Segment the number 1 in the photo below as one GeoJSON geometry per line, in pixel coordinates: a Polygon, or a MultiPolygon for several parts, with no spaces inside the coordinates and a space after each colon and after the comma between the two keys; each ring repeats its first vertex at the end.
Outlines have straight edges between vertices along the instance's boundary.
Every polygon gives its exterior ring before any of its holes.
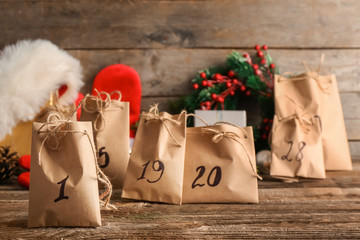
{"type": "Polygon", "coordinates": [[[67,179],[68,181],[69,175],[61,181],[59,182],[57,182],[57,184],[61,184],[60,190],[59,197],[54,200],[54,202],[57,202],[64,199],[69,199],[69,197],[64,195],[66,194],[64,193],[65,189],[65,186],[67,179]]]}

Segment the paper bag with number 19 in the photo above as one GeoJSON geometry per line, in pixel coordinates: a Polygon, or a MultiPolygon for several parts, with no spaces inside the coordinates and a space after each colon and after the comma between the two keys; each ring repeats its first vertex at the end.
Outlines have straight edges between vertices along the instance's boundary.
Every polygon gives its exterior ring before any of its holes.
{"type": "Polygon", "coordinates": [[[96,165],[96,154],[93,141],[91,122],[85,122],[56,121],[44,123],[33,123],[30,186],[28,227],[56,226],[70,226],[93,227],[101,226],[101,220],[96,165]]]}
{"type": "Polygon", "coordinates": [[[123,190],[122,197],[134,199],[175,204],[181,204],[182,198],[183,174],[184,166],[185,144],[186,116],[185,111],[178,115],[171,115],[165,112],[158,113],[157,104],[146,113],[142,113],[138,129],[136,135],[127,170],[123,190]]]}
{"type": "Polygon", "coordinates": [[[183,203],[258,203],[258,192],[255,153],[252,129],[252,127],[241,128],[227,124],[202,127],[187,128],[186,139],[186,150],[183,195],[183,203]]]}

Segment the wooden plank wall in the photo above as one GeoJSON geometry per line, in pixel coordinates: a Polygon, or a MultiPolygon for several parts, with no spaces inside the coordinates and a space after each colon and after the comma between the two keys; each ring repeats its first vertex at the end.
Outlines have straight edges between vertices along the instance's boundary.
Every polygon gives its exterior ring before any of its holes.
{"type": "Polygon", "coordinates": [[[167,109],[168,100],[177,98],[192,91],[190,81],[198,70],[206,67],[223,64],[227,56],[233,49],[251,51],[255,44],[267,44],[270,48],[270,52],[282,72],[303,72],[302,59],[315,67],[319,62],[321,53],[325,53],[324,69],[337,75],[346,122],[352,156],[360,155],[360,76],[360,0],[314,0],[292,1],[264,0],[141,0],[137,1],[111,0],[34,0],[30,1],[16,0],[10,1],[0,0],[0,48],[22,39],[31,39],[42,38],[47,39],[67,50],[74,56],[79,58],[84,68],[84,79],[86,85],[82,92],[88,92],[91,88],[93,78],[103,67],[116,63],[126,64],[136,69],[141,77],[143,89],[142,109],[147,109],[149,104],[160,101],[162,109],[167,109]]]}

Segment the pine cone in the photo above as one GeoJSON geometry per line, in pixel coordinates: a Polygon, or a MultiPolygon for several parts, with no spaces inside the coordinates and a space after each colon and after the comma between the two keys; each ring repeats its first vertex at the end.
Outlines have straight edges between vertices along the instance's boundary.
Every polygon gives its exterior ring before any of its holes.
{"type": "Polygon", "coordinates": [[[18,164],[19,156],[17,152],[10,152],[10,147],[8,146],[0,146],[0,183],[2,183],[11,177],[15,172],[18,167],[18,164]]]}

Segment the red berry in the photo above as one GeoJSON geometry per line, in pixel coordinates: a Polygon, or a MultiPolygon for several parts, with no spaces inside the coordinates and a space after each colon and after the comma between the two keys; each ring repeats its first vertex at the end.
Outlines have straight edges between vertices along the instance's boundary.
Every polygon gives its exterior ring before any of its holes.
{"type": "Polygon", "coordinates": [[[200,75],[201,78],[206,79],[206,73],[204,72],[203,71],[200,75]]]}
{"type": "Polygon", "coordinates": [[[271,97],[271,93],[267,93],[266,95],[269,99],[271,97]]]}
{"type": "Polygon", "coordinates": [[[233,95],[234,97],[235,93],[234,91],[230,91],[229,93],[232,97],[233,95]]]}
{"type": "Polygon", "coordinates": [[[268,136],[265,134],[263,134],[262,137],[262,139],[266,140],[268,136]]]}
{"type": "Polygon", "coordinates": [[[227,82],[226,85],[227,88],[229,88],[233,85],[229,82],[227,82]]]}
{"type": "Polygon", "coordinates": [[[252,93],[248,90],[249,91],[246,91],[245,95],[248,96],[252,95],[250,94],[252,93]]]}
{"type": "Polygon", "coordinates": [[[262,58],[264,55],[265,54],[261,51],[258,51],[257,54],[258,57],[262,58]]]}
{"type": "Polygon", "coordinates": [[[246,89],[246,88],[243,84],[240,88],[241,91],[245,91],[246,89]]]}
{"type": "Polygon", "coordinates": [[[268,50],[268,46],[267,45],[263,45],[262,48],[264,50],[268,50]]]}
{"type": "Polygon", "coordinates": [[[266,130],[268,132],[270,129],[269,125],[268,127],[267,125],[265,128],[265,132],[266,130]]]}
{"type": "Polygon", "coordinates": [[[266,124],[270,121],[269,120],[268,118],[264,118],[263,121],[264,124],[266,124]]]}
{"type": "Polygon", "coordinates": [[[194,82],[193,87],[195,90],[199,88],[199,86],[196,82],[195,84],[194,82]]]}
{"type": "Polygon", "coordinates": [[[214,75],[214,78],[217,80],[222,80],[223,78],[221,74],[217,73],[214,75]]]}
{"type": "Polygon", "coordinates": [[[212,92],[211,97],[214,101],[215,100],[217,99],[217,94],[213,93],[212,92]]]}
{"type": "Polygon", "coordinates": [[[231,70],[226,74],[231,78],[233,78],[235,76],[235,72],[232,70],[231,70]]]}
{"type": "Polygon", "coordinates": [[[270,68],[275,68],[275,64],[273,62],[271,65],[270,63],[270,68]]]}
{"type": "Polygon", "coordinates": [[[203,80],[201,84],[202,84],[202,86],[206,87],[208,85],[208,81],[204,80],[203,80]]]}
{"type": "Polygon", "coordinates": [[[218,96],[217,99],[217,100],[219,103],[223,103],[224,102],[224,98],[222,96],[218,96]]]}
{"type": "Polygon", "coordinates": [[[271,125],[273,123],[273,119],[270,119],[269,122],[271,125]]]}
{"type": "Polygon", "coordinates": [[[243,56],[244,58],[248,58],[249,56],[249,54],[248,53],[244,53],[243,56]]]}
{"type": "Polygon", "coordinates": [[[237,84],[238,82],[238,80],[237,79],[233,79],[233,84],[237,84]]]}
{"type": "Polygon", "coordinates": [[[210,101],[206,101],[205,103],[206,107],[210,107],[211,106],[211,102],[210,101]]]}
{"type": "Polygon", "coordinates": [[[260,50],[260,45],[255,45],[254,49],[256,50],[260,50]]]}
{"type": "Polygon", "coordinates": [[[266,64],[266,59],[264,58],[263,57],[260,61],[261,64],[264,65],[266,64]]]}
{"type": "Polygon", "coordinates": [[[261,70],[257,69],[258,70],[254,70],[254,73],[259,76],[262,74],[261,70]]]}
{"type": "Polygon", "coordinates": [[[213,84],[209,81],[207,83],[208,88],[209,86],[210,88],[213,84]]]}
{"type": "Polygon", "coordinates": [[[253,66],[252,66],[254,70],[255,70],[259,69],[259,66],[257,64],[253,64],[253,66]]]}

